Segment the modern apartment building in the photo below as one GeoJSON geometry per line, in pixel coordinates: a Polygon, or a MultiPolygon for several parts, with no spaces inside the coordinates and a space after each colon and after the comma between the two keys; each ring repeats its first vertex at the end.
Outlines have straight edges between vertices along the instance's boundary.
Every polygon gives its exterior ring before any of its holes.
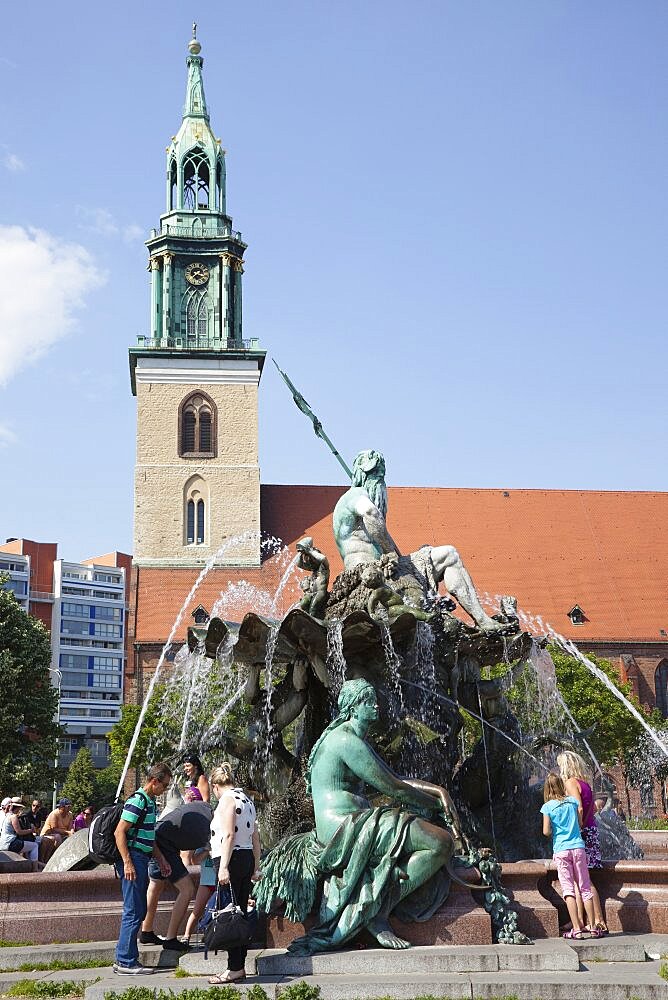
{"type": "Polygon", "coordinates": [[[127,588],[129,584],[131,556],[117,552],[76,563],[57,558],[57,545],[12,539],[0,547],[0,569],[9,573],[11,579],[4,585],[13,591],[23,609],[37,615],[50,629],[52,650],[51,679],[59,688],[59,721],[68,734],[61,743],[60,760],[65,766],[71,762],[81,747],[88,747],[97,767],[108,764],[109,752],[107,736],[112,727],[120,718],[126,657],[127,588]],[[38,580],[35,567],[38,563],[41,568],[38,580]]]}

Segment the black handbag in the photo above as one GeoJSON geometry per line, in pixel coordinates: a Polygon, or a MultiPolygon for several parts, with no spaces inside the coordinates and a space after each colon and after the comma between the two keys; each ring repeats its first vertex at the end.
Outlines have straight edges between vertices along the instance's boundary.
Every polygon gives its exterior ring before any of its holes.
{"type": "Polygon", "coordinates": [[[220,950],[228,951],[232,948],[244,947],[249,944],[251,927],[243,911],[237,904],[231,884],[229,886],[229,894],[230,900],[224,907],[222,895],[227,887],[222,887],[219,882],[216,892],[216,902],[212,912],[211,920],[207,925],[203,935],[204,953],[206,959],[210,950],[216,953],[220,950]]]}

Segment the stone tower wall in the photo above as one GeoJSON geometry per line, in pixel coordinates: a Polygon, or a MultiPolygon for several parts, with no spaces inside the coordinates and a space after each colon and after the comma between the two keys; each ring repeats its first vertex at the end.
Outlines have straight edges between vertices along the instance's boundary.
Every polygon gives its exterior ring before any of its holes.
{"type": "MultiPolygon", "coordinates": [[[[194,383],[165,384],[158,381],[137,380],[137,456],[135,474],[135,561],[140,565],[191,566],[203,563],[230,537],[260,530],[260,495],[258,453],[258,384],[194,383]],[[183,458],[178,455],[179,409],[186,396],[199,389],[205,392],[217,407],[215,458],[183,458]],[[187,545],[185,525],[186,490],[193,477],[199,477],[206,506],[206,544],[187,545]]],[[[256,536],[234,546],[223,556],[225,565],[259,565],[259,542],[256,536]]]]}

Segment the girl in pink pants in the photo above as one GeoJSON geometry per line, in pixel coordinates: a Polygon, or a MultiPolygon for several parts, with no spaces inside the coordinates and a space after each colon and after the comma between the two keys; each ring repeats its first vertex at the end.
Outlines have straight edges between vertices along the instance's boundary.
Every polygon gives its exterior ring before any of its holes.
{"type": "Polygon", "coordinates": [[[595,920],[591,886],[584,841],[581,836],[578,812],[578,802],[575,797],[567,795],[562,779],[558,774],[549,773],[544,788],[544,805],[540,808],[543,815],[543,834],[553,838],[553,858],[556,864],[559,881],[572,923],[572,929],[564,934],[564,938],[581,939],[586,936],[601,937],[603,932],[595,926],[595,920]],[[582,898],[589,923],[587,928],[583,929],[578,914],[576,900],[576,885],[582,898]]]}

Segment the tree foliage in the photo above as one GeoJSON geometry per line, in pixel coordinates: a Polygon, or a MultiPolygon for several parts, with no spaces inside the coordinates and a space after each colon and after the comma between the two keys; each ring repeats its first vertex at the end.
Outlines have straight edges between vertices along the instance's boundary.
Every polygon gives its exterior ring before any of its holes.
{"type": "MultiPolygon", "coordinates": [[[[600,763],[606,767],[625,761],[645,731],[641,725],[615,695],[577,659],[557,649],[551,649],[559,689],[571,713],[582,729],[595,728],[588,741],[600,763]]],[[[651,725],[656,723],[655,713],[647,714],[633,694],[630,684],[621,682],[614,666],[607,660],[587,654],[587,658],[604,673],[615,686],[651,725]]]]}
{"type": "Polygon", "coordinates": [[[77,754],[68,769],[67,777],[61,792],[63,796],[71,799],[75,815],[87,805],[92,804],[97,808],[100,804],[99,800],[100,796],[97,775],[90,750],[83,746],[77,754]]]}
{"type": "Polygon", "coordinates": [[[53,780],[57,741],[61,731],[55,719],[59,695],[50,680],[51,646],[48,631],[40,621],[24,612],[11,592],[3,588],[0,581],[0,737],[0,788],[3,794],[30,794],[47,789],[53,780]]]}

